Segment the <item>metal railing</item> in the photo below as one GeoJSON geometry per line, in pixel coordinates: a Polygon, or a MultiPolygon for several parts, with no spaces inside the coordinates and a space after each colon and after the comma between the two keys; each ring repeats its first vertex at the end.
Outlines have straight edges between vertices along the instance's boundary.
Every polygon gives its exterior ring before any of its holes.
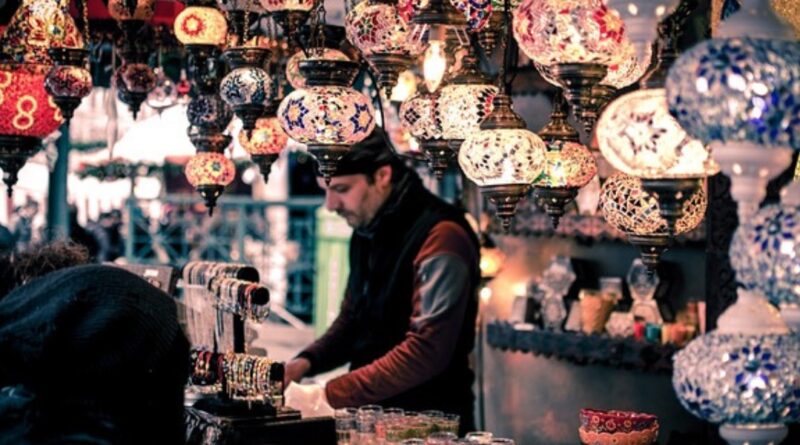
{"type": "Polygon", "coordinates": [[[286,310],[308,321],[313,313],[314,271],[316,244],[316,211],[323,203],[322,198],[298,198],[285,201],[258,201],[238,196],[224,196],[218,203],[213,216],[207,215],[199,197],[183,195],[171,195],[157,200],[128,200],[126,208],[125,256],[129,262],[144,263],[165,263],[180,266],[191,260],[206,260],[247,263],[256,266],[261,273],[262,281],[277,295],[285,295],[286,310]]]}

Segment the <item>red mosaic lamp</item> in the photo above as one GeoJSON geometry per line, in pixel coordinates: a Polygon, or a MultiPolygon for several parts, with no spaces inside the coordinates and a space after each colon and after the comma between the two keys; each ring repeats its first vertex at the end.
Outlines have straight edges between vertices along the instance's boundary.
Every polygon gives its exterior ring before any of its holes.
{"type": "Polygon", "coordinates": [[[249,139],[245,131],[240,131],[238,135],[238,141],[251,157],[254,163],[258,165],[260,171],[267,183],[272,166],[286,146],[288,142],[288,136],[283,129],[276,115],[277,103],[274,102],[268,106],[266,114],[255,122],[255,127],[249,139]]]}
{"type": "Polygon", "coordinates": [[[198,149],[198,153],[193,156],[185,166],[184,172],[188,181],[200,194],[203,199],[208,210],[209,216],[213,215],[213,210],[225,187],[233,181],[236,173],[235,164],[224,155],[224,151],[230,144],[232,137],[218,133],[211,134],[191,129],[189,135],[192,142],[198,149]]]}

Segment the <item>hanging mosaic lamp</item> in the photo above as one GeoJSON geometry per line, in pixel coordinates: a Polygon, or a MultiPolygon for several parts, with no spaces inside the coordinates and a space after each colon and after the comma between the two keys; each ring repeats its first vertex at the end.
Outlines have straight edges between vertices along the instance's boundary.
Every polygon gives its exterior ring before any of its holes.
{"type": "Polygon", "coordinates": [[[302,26],[308,19],[311,11],[315,5],[315,0],[260,0],[261,5],[265,11],[269,13],[282,28],[285,35],[293,34],[299,31],[302,26]]]}
{"type": "Polygon", "coordinates": [[[624,39],[624,27],[621,19],[606,7],[603,0],[525,0],[514,12],[514,35],[522,51],[531,59],[541,65],[548,66],[552,75],[564,89],[566,98],[572,107],[574,114],[581,122],[589,135],[598,116],[593,97],[593,89],[606,77],[609,67],[620,63],[623,52],[620,47],[624,39]]]}
{"type": "Polygon", "coordinates": [[[445,86],[441,90],[439,102],[439,109],[444,139],[449,141],[450,149],[457,154],[464,140],[468,135],[478,132],[481,124],[490,114],[493,108],[493,98],[498,92],[498,87],[492,84],[492,80],[479,69],[477,55],[473,45],[467,45],[467,51],[461,59],[461,68],[447,78],[445,86]]]}
{"type": "Polygon", "coordinates": [[[793,29],[773,14],[768,0],[744,0],[740,10],[721,23],[717,37],[701,42],[682,54],[670,69],[666,84],[667,102],[671,113],[690,136],[712,146],[714,159],[720,164],[721,169],[732,181],[731,194],[738,203],[740,221],[748,220],[757,210],[766,193],[766,183],[790,166],[793,150],[800,150],[800,118],[797,111],[800,104],[800,43],[795,40],[793,29]]]}
{"type": "Polygon", "coordinates": [[[241,131],[238,135],[238,140],[241,145],[250,156],[253,162],[257,164],[265,182],[267,182],[272,166],[286,146],[288,142],[288,137],[281,126],[280,122],[276,116],[277,107],[277,103],[272,102],[263,116],[257,120],[255,129],[253,130],[252,135],[248,138],[245,132],[241,131]]]}
{"type": "Polygon", "coordinates": [[[720,436],[731,445],[780,444],[788,434],[787,423],[800,421],[800,390],[798,386],[798,371],[800,367],[800,337],[791,333],[776,309],[757,291],[738,289],[738,300],[719,316],[716,329],[695,339],[674,355],[672,383],[678,399],[686,410],[702,420],[721,425],[719,429],[720,436]]]}
{"type": "Polygon", "coordinates": [[[442,127],[438,104],[440,93],[436,92],[432,93],[420,92],[403,102],[400,108],[400,121],[404,128],[409,131],[412,136],[417,139],[430,169],[438,180],[442,179],[452,159],[455,155],[454,151],[450,149],[449,142],[442,137],[442,127]]]}
{"type": "Polygon", "coordinates": [[[451,0],[430,0],[421,4],[413,13],[409,21],[411,29],[409,36],[410,41],[420,54],[424,53],[423,76],[430,92],[435,91],[447,75],[457,68],[458,55],[460,48],[470,45],[470,41],[466,16],[456,8],[451,0]]]}
{"type": "Polygon", "coordinates": [[[565,214],[565,207],[575,199],[579,189],[588,183],[597,173],[597,165],[594,157],[587,147],[578,142],[578,133],[567,122],[567,105],[562,94],[558,93],[554,101],[554,108],[548,123],[538,134],[546,144],[547,149],[545,166],[541,174],[533,183],[535,195],[542,205],[546,213],[550,216],[554,229],[558,227],[561,216],[565,214]]]}
{"type": "Polygon", "coordinates": [[[347,38],[361,53],[376,76],[376,81],[381,92],[388,98],[392,89],[397,83],[400,73],[409,68],[418,52],[410,39],[409,26],[401,17],[397,6],[387,1],[377,0],[366,0],[354,6],[347,15],[345,21],[345,29],[347,38]]]}
{"type": "Polygon", "coordinates": [[[336,170],[339,159],[349,150],[350,146],[363,140],[371,134],[375,126],[375,111],[369,98],[351,87],[359,71],[359,64],[350,61],[309,59],[299,63],[300,70],[306,79],[306,88],[293,91],[283,99],[278,110],[278,117],[287,135],[296,141],[307,145],[309,151],[317,160],[320,172],[328,184],[336,170]]]}
{"type": "Polygon", "coordinates": [[[217,201],[223,192],[225,187],[234,180],[236,171],[234,163],[224,155],[224,151],[230,146],[232,138],[227,135],[198,127],[191,126],[188,131],[188,135],[192,143],[196,148],[197,154],[192,157],[185,167],[184,172],[189,183],[200,193],[211,216],[217,201]]]}
{"type": "MultiPolygon", "coordinates": [[[[609,225],[626,234],[629,242],[640,249],[642,261],[650,271],[655,271],[660,261],[661,255],[669,246],[673,238],[668,229],[666,220],[661,217],[658,200],[643,188],[640,180],[619,172],[607,178],[601,189],[600,206],[604,218],[609,225]]],[[[700,186],[683,204],[683,215],[676,223],[675,234],[686,233],[696,228],[703,220],[707,206],[707,198],[704,189],[700,186]]]]}
{"type": "Polygon", "coordinates": [[[187,66],[188,76],[193,85],[205,94],[218,91],[218,79],[215,74],[222,69],[218,67],[217,56],[220,47],[225,44],[228,31],[228,25],[225,17],[216,7],[214,0],[188,0],[185,7],[174,20],[173,29],[176,37],[184,46],[188,54],[187,66]]]}
{"type": "Polygon", "coordinates": [[[178,103],[178,89],[174,82],[165,74],[163,67],[154,68],[154,73],[156,77],[156,83],[154,88],[147,96],[146,103],[149,107],[157,111],[160,116],[162,112],[178,103]]]}
{"type": "Polygon", "coordinates": [[[518,203],[528,192],[532,183],[540,175],[546,164],[546,145],[536,134],[526,129],[525,121],[512,110],[510,96],[501,93],[494,96],[494,109],[480,126],[480,131],[470,134],[462,145],[458,159],[462,170],[469,179],[477,184],[483,195],[487,197],[497,208],[496,215],[500,218],[504,230],[508,231],[518,203]]]}
{"type": "Polygon", "coordinates": [[[211,94],[199,94],[192,98],[189,103],[187,109],[187,115],[190,125],[208,133],[222,133],[229,125],[233,117],[233,112],[226,102],[221,99],[218,94],[213,93],[211,94]]]}
{"type": "MultiPolygon", "coordinates": [[[[139,34],[145,25],[153,16],[155,12],[155,6],[156,0],[108,0],[108,6],[109,14],[119,25],[122,31],[122,38],[124,43],[124,47],[131,47],[145,40],[139,34]]],[[[127,58],[123,49],[123,58],[127,58]]]]}
{"type": "Polygon", "coordinates": [[[66,47],[82,48],[83,42],[74,22],[57,1],[25,0],[19,7],[0,37],[0,113],[0,166],[9,197],[18,178],[18,173],[30,157],[40,150],[42,139],[58,129],[63,120],[60,110],[45,89],[45,77],[52,67],[47,51],[51,48],[66,47]],[[39,18],[48,17],[50,21],[39,18]]]}
{"type": "Polygon", "coordinates": [[[784,188],[780,205],[769,205],[760,209],[751,220],[739,225],[734,235],[730,249],[731,266],[735,269],[737,281],[746,289],[764,295],[772,304],[780,308],[782,317],[794,332],[800,332],[800,181],[794,181],[784,188]]]}
{"type": "Polygon", "coordinates": [[[220,96],[230,105],[234,112],[242,121],[244,131],[249,133],[254,129],[257,119],[264,113],[271,98],[271,79],[268,73],[262,68],[270,54],[267,49],[255,47],[228,48],[222,55],[232,70],[222,79],[220,86],[220,96]]]}
{"type": "MultiPolygon", "coordinates": [[[[81,46],[72,46],[60,45],[48,49],[48,54],[53,62],[53,66],[48,73],[45,80],[45,88],[59,108],[65,121],[69,122],[82,99],[90,94],[92,87],[92,78],[88,68],[88,50],[84,48],[89,42],[88,17],[88,3],[84,2],[82,12],[84,30],[82,42],[74,42],[81,46]]],[[[72,17],[65,11],[64,20],[72,21],[72,17]]]]}

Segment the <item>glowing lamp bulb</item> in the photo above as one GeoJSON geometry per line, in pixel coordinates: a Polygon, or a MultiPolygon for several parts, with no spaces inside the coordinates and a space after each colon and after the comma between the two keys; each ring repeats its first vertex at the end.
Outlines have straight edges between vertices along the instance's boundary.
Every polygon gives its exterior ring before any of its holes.
{"type": "Polygon", "coordinates": [[[445,54],[445,45],[443,41],[430,41],[428,47],[425,52],[423,64],[423,72],[425,83],[429,92],[435,91],[440,85],[446,71],[447,66],[447,62],[445,54]]]}

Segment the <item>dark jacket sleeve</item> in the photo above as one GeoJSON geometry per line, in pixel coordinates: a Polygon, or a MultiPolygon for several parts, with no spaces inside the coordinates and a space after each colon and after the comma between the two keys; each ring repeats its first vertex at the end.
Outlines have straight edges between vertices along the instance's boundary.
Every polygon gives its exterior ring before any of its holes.
{"type": "Polygon", "coordinates": [[[326,387],[326,395],[330,404],[335,408],[360,405],[378,402],[404,392],[429,380],[444,371],[452,359],[455,344],[461,331],[468,300],[475,297],[471,293],[470,278],[473,262],[477,265],[477,256],[464,229],[452,222],[441,222],[432,229],[415,260],[415,278],[410,327],[404,340],[383,356],[365,366],[329,381],[326,387]]]}
{"type": "Polygon", "coordinates": [[[300,353],[297,356],[309,359],[311,366],[308,375],[310,376],[329,371],[350,362],[349,352],[356,337],[355,324],[351,320],[351,302],[350,293],[346,292],[342,302],[339,314],[327,331],[322,336],[300,353]]]}

